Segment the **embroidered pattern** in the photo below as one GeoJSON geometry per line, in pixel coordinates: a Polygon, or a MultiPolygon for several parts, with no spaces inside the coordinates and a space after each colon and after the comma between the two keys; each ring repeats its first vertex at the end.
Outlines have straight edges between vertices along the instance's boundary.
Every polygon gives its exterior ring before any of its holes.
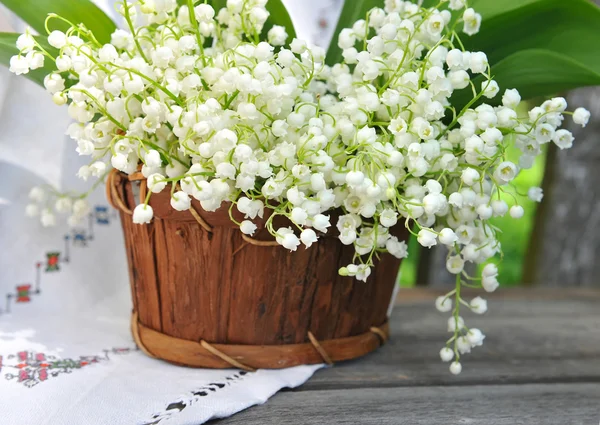
{"type": "Polygon", "coordinates": [[[110,223],[110,219],[108,207],[104,206],[96,206],[95,209],[95,219],[97,224],[102,225],[109,225],[110,223]]]}
{"type": "Polygon", "coordinates": [[[225,378],[225,380],[213,383],[203,386],[191,391],[178,400],[167,405],[163,411],[152,416],[150,421],[143,423],[143,425],[158,425],[163,421],[171,418],[185,409],[192,406],[201,399],[233,385],[243,380],[243,378],[249,373],[244,371],[240,371],[225,378]]]}
{"type": "Polygon", "coordinates": [[[47,255],[46,272],[52,272],[59,271],[60,269],[59,265],[60,261],[60,252],[50,252],[45,255],[47,255]]]}
{"type": "MultiPolygon", "coordinates": [[[[135,348],[113,348],[103,351],[103,355],[84,356],[74,359],[64,359],[43,353],[28,351],[21,351],[16,354],[0,355],[0,376],[4,376],[6,380],[17,382],[29,388],[33,387],[54,377],[72,372],[102,362],[109,361],[112,355],[119,355],[126,354],[139,350],[135,348]]],[[[83,248],[88,246],[88,241],[93,239],[93,223],[109,224],[108,208],[103,206],[96,206],[96,215],[90,214],[88,231],[79,229],[73,230],[72,236],[68,234],[64,236],[64,252],[51,251],[46,254],[46,262],[35,262],[35,286],[31,284],[25,284],[17,285],[15,292],[6,294],[6,307],[4,311],[0,310],[0,314],[9,313],[12,302],[19,303],[31,303],[34,296],[41,294],[42,268],[46,273],[61,272],[60,264],[69,262],[70,250],[71,246],[83,248]]]]}
{"type": "Polygon", "coordinates": [[[18,303],[27,303],[31,301],[30,295],[31,285],[29,284],[24,284],[26,285],[21,285],[16,287],[17,292],[16,301],[18,303]]]}
{"type": "Polygon", "coordinates": [[[88,242],[93,240],[93,228],[94,224],[107,225],[111,223],[109,211],[109,207],[100,205],[95,207],[94,212],[89,214],[88,229],[74,229],[71,234],[64,235],[64,251],[62,252],[55,250],[47,252],[45,263],[39,262],[35,263],[36,270],[35,279],[35,288],[30,284],[25,284],[16,286],[16,291],[6,294],[6,302],[4,310],[0,307],[0,315],[4,313],[11,313],[11,303],[29,303],[33,301],[33,296],[41,294],[41,281],[42,267],[46,273],[59,272],[63,263],[69,263],[71,246],[81,248],[87,248],[88,242]]]}
{"type": "Polygon", "coordinates": [[[89,356],[82,356],[77,359],[61,359],[57,357],[40,353],[28,351],[23,351],[19,352],[15,355],[8,355],[3,363],[3,357],[0,355],[0,375],[4,375],[5,379],[19,383],[29,388],[33,387],[52,378],[78,370],[87,366],[110,360],[110,355],[119,355],[126,354],[138,350],[133,348],[115,348],[108,350],[104,350],[103,355],[89,356]]]}
{"type": "Polygon", "coordinates": [[[85,230],[79,229],[74,229],[73,232],[73,245],[79,247],[87,247],[87,241],[88,239],[85,230]]]}

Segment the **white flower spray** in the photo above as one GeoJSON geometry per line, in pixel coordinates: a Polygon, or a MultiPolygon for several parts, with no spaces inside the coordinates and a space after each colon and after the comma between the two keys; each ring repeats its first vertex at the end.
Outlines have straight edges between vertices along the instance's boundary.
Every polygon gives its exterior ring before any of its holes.
{"type": "MultiPolygon", "coordinates": [[[[153,193],[171,190],[171,207],[182,212],[190,208],[192,197],[207,211],[236,207],[245,217],[239,225],[242,233],[252,236],[258,227],[254,221],[268,217],[263,224],[281,246],[293,251],[316,244],[322,233],[336,230],[342,243],[355,247],[354,262],[340,269],[340,274],[367,281],[378,257],[386,252],[400,259],[407,256],[406,243],[391,235],[389,229],[403,224],[425,248],[440,244],[448,247],[447,270],[456,276],[455,288],[434,302],[438,310],[451,314],[447,327],[451,336],[439,355],[454,375],[462,371],[461,356],[482,344],[485,337],[480,330],[467,327],[460,313],[461,306],[481,315],[487,311],[487,302],[479,296],[469,301],[461,296],[462,287],[480,287],[489,293],[498,289],[497,266],[486,264],[481,277],[470,277],[465,271],[466,263],[485,263],[501,251],[496,229],[488,220],[508,214],[517,220],[525,213],[514,194],[513,181],[522,170],[531,167],[543,144],[553,142],[562,149],[572,146],[573,134],[559,128],[567,114],[583,127],[589,122],[589,112],[581,107],[571,114],[563,97],[549,100],[522,117],[517,111],[522,99],[516,89],[501,91],[492,74],[485,52],[466,52],[460,38],[478,33],[482,17],[463,0],[441,0],[437,8],[424,8],[408,1],[386,0],[386,9],[372,9],[365,18],[339,34],[338,45],[343,51],[343,62],[331,67],[324,65],[325,51],[295,38],[286,49],[287,35],[283,27],[272,27],[263,42],[260,37],[268,16],[264,0],[229,0],[221,11],[190,0],[180,8],[175,0],[139,1],[139,12],[132,2],[120,1],[120,10],[130,30],[116,30],[110,44],[101,45],[87,29],[78,25],[65,32],[51,31],[47,41],[60,52],[56,58],[41,48],[28,32],[18,40],[21,53],[11,61],[11,70],[19,75],[42,66],[45,58],[56,62],[57,71],[47,76],[44,84],[58,105],[68,104],[69,115],[76,121],[68,130],[80,154],[91,158],[79,172],[80,178],[102,177],[111,166],[127,174],[141,170],[150,188],[146,201],[134,209],[135,223],[150,223],[154,214],[148,202],[153,193]],[[453,93],[469,93],[468,104],[460,109],[451,103],[453,93]],[[511,145],[523,152],[518,164],[508,161],[506,151],[511,145]],[[272,222],[275,216],[286,216],[293,226],[276,229],[272,222]],[[509,207],[502,194],[515,201],[509,207]]],[[[27,214],[40,214],[44,223],[53,224],[53,213],[31,205],[27,214]]],[[[543,198],[541,188],[531,188],[527,196],[538,203],[543,198]]]]}

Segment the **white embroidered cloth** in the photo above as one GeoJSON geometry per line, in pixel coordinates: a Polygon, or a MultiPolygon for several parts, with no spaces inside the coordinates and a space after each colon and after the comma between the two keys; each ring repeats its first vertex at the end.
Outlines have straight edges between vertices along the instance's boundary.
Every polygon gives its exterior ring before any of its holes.
{"type": "MultiPolygon", "coordinates": [[[[91,196],[93,211],[81,228],[69,229],[64,222],[51,229],[43,229],[38,221],[23,217],[30,187],[42,184],[52,184],[64,190],[87,189],[74,176],[81,163],[75,152],[73,143],[63,136],[69,120],[65,109],[55,107],[46,93],[25,79],[9,76],[5,68],[0,70],[0,237],[0,423],[10,425],[150,425],[198,425],[212,418],[225,417],[266,400],[281,388],[301,386],[320,366],[304,366],[278,371],[260,370],[252,374],[234,370],[202,370],[177,367],[147,357],[136,349],[129,332],[131,301],[121,230],[116,214],[108,206],[101,189],[91,196]]],[[[287,0],[301,37],[324,40],[333,29],[340,0],[302,1],[287,0]]],[[[0,30],[6,30],[9,22],[15,27],[20,27],[0,8],[0,30]]],[[[109,13],[111,1],[96,2],[109,13]]]]}
{"type": "MultiPolygon", "coordinates": [[[[147,357],[135,348],[129,332],[130,297],[120,224],[99,194],[95,210],[84,227],[65,233],[66,225],[49,231],[22,217],[22,199],[16,186],[17,198],[8,195],[15,203],[0,208],[1,259],[2,277],[0,283],[0,408],[3,424],[17,425],[176,424],[197,425],[211,418],[228,416],[250,406],[264,402],[281,388],[299,386],[321,366],[305,366],[279,371],[261,370],[253,374],[234,370],[202,370],[177,367],[147,357]]],[[[14,181],[2,167],[0,178],[4,181],[14,181]]]]}

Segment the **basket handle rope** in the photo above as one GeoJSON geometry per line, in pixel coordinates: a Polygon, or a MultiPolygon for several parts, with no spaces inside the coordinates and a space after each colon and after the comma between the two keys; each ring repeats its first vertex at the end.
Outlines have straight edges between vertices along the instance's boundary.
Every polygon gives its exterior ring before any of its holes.
{"type": "Polygon", "coordinates": [[[129,215],[133,215],[132,210],[128,208],[123,200],[117,191],[115,184],[115,178],[120,172],[116,169],[112,169],[108,175],[107,179],[106,190],[106,196],[108,201],[112,207],[125,213],[129,215]]]}

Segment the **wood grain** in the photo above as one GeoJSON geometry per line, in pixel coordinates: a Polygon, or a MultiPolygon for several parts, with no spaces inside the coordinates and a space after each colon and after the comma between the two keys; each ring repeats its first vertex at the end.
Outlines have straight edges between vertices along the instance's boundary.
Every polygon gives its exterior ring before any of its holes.
{"type": "Polygon", "coordinates": [[[264,405],[252,408],[227,419],[211,422],[216,425],[314,425],[332,424],[391,425],[436,425],[440,424],[505,425],[596,425],[600,419],[600,386],[596,384],[535,385],[500,385],[461,387],[380,388],[367,388],[339,391],[284,392],[276,395],[264,405]]]}
{"type": "Polygon", "coordinates": [[[574,297],[563,294],[562,299],[552,298],[540,291],[539,299],[535,299],[535,291],[507,291],[508,300],[497,299],[490,303],[490,311],[482,316],[463,314],[467,325],[480,328],[487,336],[484,345],[465,356],[463,372],[458,376],[449,375],[447,365],[439,360],[438,353],[448,335],[445,326],[445,316],[433,308],[436,291],[430,291],[430,302],[413,295],[413,290],[401,290],[398,298],[414,299],[398,303],[391,318],[391,339],[384,347],[360,360],[342,363],[330,369],[318,372],[301,390],[379,387],[497,383],[584,382],[600,382],[600,292],[596,291],[594,296],[583,298],[576,292],[574,297]]]}
{"type": "Polygon", "coordinates": [[[480,328],[488,335],[484,345],[465,357],[463,372],[459,377],[448,374],[447,365],[440,362],[437,353],[447,335],[442,314],[435,312],[433,301],[439,292],[435,290],[401,290],[392,319],[392,339],[383,348],[361,359],[342,363],[319,371],[305,384],[294,390],[283,391],[262,406],[254,407],[230,418],[211,422],[218,425],[321,424],[433,425],[444,424],[505,425],[590,425],[600,422],[600,307],[600,292],[582,289],[565,291],[511,289],[491,294],[494,300],[488,313],[482,316],[465,316],[467,323],[480,328]]]}
{"type": "MultiPolygon", "coordinates": [[[[229,219],[228,205],[213,213],[205,212],[195,200],[192,206],[212,228],[212,232],[206,231],[189,212],[177,212],[170,207],[169,188],[151,197],[150,203],[156,217],[149,225],[133,225],[130,216],[122,213],[134,303],[141,324],[145,327],[179,339],[220,344],[257,345],[301,344],[307,342],[309,330],[320,341],[365,334],[373,326],[379,326],[384,322],[395,284],[400,261],[387,254],[382,256],[367,283],[338,275],[338,269],[352,262],[354,249],[341,244],[333,231],[325,235],[310,249],[300,248],[292,253],[281,247],[260,247],[244,242],[238,227],[229,219]]],[[[114,182],[127,207],[133,209],[137,206],[136,183],[120,175],[114,182]]],[[[272,240],[262,221],[258,220],[260,230],[255,237],[259,240],[272,240]]],[[[397,237],[406,238],[406,230],[399,227],[397,237]]],[[[244,219],[236,209],[233,216],[239,221],[244,219]]],[[[281,220],[275,227],[290,225],[281,220]]],[[[199,366],[198,361],[192,360],[193,366],[199,366]]],[[[178,363],[186,363],[180,357],[178,363]]]]}

